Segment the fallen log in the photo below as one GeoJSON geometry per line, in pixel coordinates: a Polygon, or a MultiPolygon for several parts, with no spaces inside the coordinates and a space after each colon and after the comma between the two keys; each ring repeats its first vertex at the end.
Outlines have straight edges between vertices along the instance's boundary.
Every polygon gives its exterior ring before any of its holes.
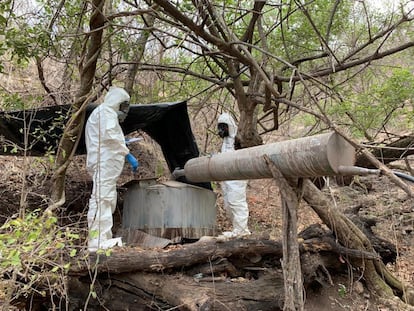
{"type": "MultiPolygon", "coordinates": [[[[403,136],[392,142],[382,147],[376,147],[371,151],[373,155],[383,163],[387,164],[394,161],[399,160],[410,155],[414,154],[414,150],[412,147],[414,143],[414,135],[409,135],[407,136],[403,136]]],[[[368,158],[363,154],[357,156],[355,165],[357,166],[369,168],[376,168],[368,158]]]]}
{"type": "MultiPolygon", "coordinates": [[[[166,249],[143,250],[136,248],[125,248],[115,249],[110,256],[91,254],[86,262],[73,264],[69,272],[68,286],[69,304],[72,310],[78,309],[99,310],[106,308],[110,310],[162,310],[175,308],[181,310],[282,310],[284,303],[284,282],[281,266],[282,242],[260,239],[246,239],[226,240],[210,237],[206,237],[195,243],[185,245],[171,246],[166,249]]],[[[304,285],[306,289],[316,286],[328,286],[333,284],[331,274],[346,273],[348,266],[342,258],[360,258],[379,259],[378,254],[349,249],[338,244],[330,231],[319,225],[314,225],[300,233],[299,244],[304,285]]]]}
{"type": "Polygon", "coordinates": [[[133,272],[137,271],[154,272],[161,272],[173,268],[183,268],[202,263],[213,261],[218,258],[224,258],[233,256],[238,257],[242,257],[247,259],[270,254],[279,258],[282,256],[282,252],[281,243],[277,241],[265,240],[230,240],[226,241],[211,237],[204,237],[198,242],[182,246],[173,246],[172,248],[152,250],[145,250],[138,248],[114,248],[110,256],[105,256],[104,254],[94,253],[90,254],[89,259],[84,262],[77,262],[72,264],[69,275],[74,276],[86,275],[90,272],[91,268],[96,269],[98,273],[106,272],[113,273],[133,272]]]}
{"type": "MultiPolygon", "coordinates": [[[[99,279],[100,299],[90,299],[87,310],[102,310],[103,306],[109,310],[165,310],[170,309],[189,310],[280,310],[283,306],[283,277],[281,272],[269,270],[261,277],[257,279],[249,279],[241,278],[225,281],[219,278],[206,283],[192,277],[178,273],[174,274],[138,273],[131,274],[127,273],[111,276],[111,278],[99,279]]],[[[69,282],[70,294],[70,305],[72,310],[84,308],[90,284],[83,282],[75,282],[69,282]]]]}
{"type": "MultiPolygon", "coordinates": [[[[171,269],[177,268],[181,269],[195,265],[208,263],[221,258],[241,258],[249,262],[259,261],[264,256],[270,255],[275,259],[281,259],[283,254],[282,249],[282,245],[280,241],[247,239],[225,240],[213,237],[204,237],[198,242],[182,246],[173,246],[173,248],[150,250],[145,250],[138,248],[114,248],[109,257],[104,254],[92,253],[89,255],[89,259],[83,262],[79,261],[72,263],[68,276],[77,276],[88,275],[91,270],[95,270],[99,273],[107,272],[113,274],[141,271],[148,272],[161,272],[171,269]]],[[[308,240],[302,240],[300,247],[302,251],[311,252],[332,252],[339,255],[345,255],[352,258],[380,259],[377,254],[359,250],[353,250],[342,246],[337,243],[329,230],[322,236],[310,237],[313,235],[308,235],[308,240]]]]}

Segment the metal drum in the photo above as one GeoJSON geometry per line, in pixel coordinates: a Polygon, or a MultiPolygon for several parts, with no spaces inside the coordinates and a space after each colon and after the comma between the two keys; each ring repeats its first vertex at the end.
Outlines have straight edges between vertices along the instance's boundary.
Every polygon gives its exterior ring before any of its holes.
{"type": "Polygon", "coordinates": [[[128,184],[124,200],[122,225],[123,229],[139,229],[151,235],[168,239],[173,239],[177,237],[191,238],[197,239],[205,235],[215,235],[216,211],[216,195],[213,191],[199,187],[175,181],[158,182],[153,179],[151,180],[138,180],[128,184]]]}

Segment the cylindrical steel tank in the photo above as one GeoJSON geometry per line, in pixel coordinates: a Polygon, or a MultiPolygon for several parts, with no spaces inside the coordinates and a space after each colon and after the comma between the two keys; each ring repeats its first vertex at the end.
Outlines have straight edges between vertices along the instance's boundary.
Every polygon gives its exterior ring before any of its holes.
{"type": "Polygon", "coordinates": [[[283,174],[288,177],[314,177],[339,175],[338,166],[350,166],[354,164],[355,160],[355,151],[352,145],[347,142],[343,137],[335,133],[327,133],[318,135],[257,146],[243,149],[232,152],[221,153],[211,156],[207,156],[191,159],[184,165],[184,174],[187,179],[192,182],[200,182],[229,180],[252,179],[271,178],[272,175],[264,159],[264,155],[267,155],[276,165],[283,174]]]}
{"type": "Polygon", "coordinates": [[[137,180],[127,185],[127,190],[124,197],[122,227],[124,229],[138,229],[154,236],[170,239],[181,237],[192,239],[197,239],[205,235],[215,235],[216,213],[216,194],[210,190],[176,181],[172,181],[158,182],[154,179],[146,180],[137,180]]]}

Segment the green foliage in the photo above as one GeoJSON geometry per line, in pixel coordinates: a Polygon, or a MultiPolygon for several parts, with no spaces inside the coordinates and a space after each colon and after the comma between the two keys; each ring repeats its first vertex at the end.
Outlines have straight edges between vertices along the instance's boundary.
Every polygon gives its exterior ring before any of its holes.
{"type": "MultiPolygon", "coordinates": [[[[7,49],[6,42],[4,39],[6,35],[7,31],[8,20],[11,14],[11,0],[0,1],[0,56],[1,56],[6,53],[7,49]]],[[[2,61],[0,59],[0,74],[4,69],[2,61]]]]}
{"type": "Polygon", "coordinates": [[[346,296],[347,290],[346,286],[342,284],[338,284],[338,295],[342,298],[344,298],[346,296]]]}
{"type": "Polygon", "coordinates": [[[37,56],[48,47],[49,40],[47,32],[40,26],[30,26],[26,24],[23,24],[18,27],[12,27],[8,29],[5,35],[5,46],[11,54],[11,57],[14,58],[19,65],[25,65],[29,62],[30,58],[37,56]]]}
{"type": "Polygon", "coordinates": [[[28,102],[17,93],[13,93],[3,92],[0,91],[1,98],[0,101],[0,108],[1,108],[5,110],[22,110],[26,108],[24,104],[28,102]]]}
{"type": "Polygon", "coordinates": [[[328,114],[347,124],[353,134],[357,137],[364,137],[370,140],[374,138],[377,134],[387,127],[412,129],[414,94],[414,77],[409,69],[397,68],[392,71],[390,77],[383,81],[379,78],[373,78],[366,90],[358,93],[349,93],[346,100],[337,105],[332,105],[328,110],[328,114]]]}
{"type": "MultiPolygon", "coordinates": [[[[24,14],[18,16],[14,10],[11,1],[3,1],[0,5],[0,57],[5,55],[16,61],[17,64],[25,66],[29,62],[30,58],[37,56],[45,50],[46,50],[49,45],[49,34],[40,20],[38,24],[31,20],[27,20],[27,16],[24,14]]],[[[0,73],[4,69],[0,66],[0,73]]]]}
{"type": "MultiPolygon", "coordinates": [[[[326,51],[325,45],[319,37],[321,35],[328,44],[338,39],[349,24],[343,21],[351,21],[350,14],[353,3],[350,1],[341,1],[338,7],[335,6],[335,2],[328,0],[319,0],[307,2],[299,7],[293,2],[282,1],[279,11],[275,10],[274,11],[268,10],[264,17],[265,30],[273,33],[267,37],[269,49],[276,55],[283,56],[290,61],[326,51]],[[280,27],[274,27],[275,21],[280,24],[280,27]],[[332,19],[331,12],[335,10],[334,18],[332,19]]],[[[298,2],[304,3],[302,0],[298,2]]]]}
{"type": "Polygon", "coordinates": [[[374,89],[378,94],[383,105],[388,108],[386,110],[394,109],[407,103],[414,103],[414,77],[412,73],[409,69],[402,68],[398,68],[393,70],[391,77],[388,79],[383,84],[379,85],[374,89]]]}
{"type": "Polygon", "coordinates": [[[52,290],[47,288],[47,284],[55,283],[54,290],[58,289],[60,280],[63,289],[63,278],[60,277],[70,268],[69,263],[63,261],[77,255],[77,249],[75,244],[79,239],[79,235],[68,227],[64,228],[59,227],[57,219],[54,215],[41,212],[39,209],[26,214],[24,217],[17,217],[9,220],[0,227],[0,269],[1,275],[9,279],[14,280],[13,275],[20,275],[19,281],[11,282],[8,290],[12,292],[16,296],[31,294],[33,291],[52,290]]]}

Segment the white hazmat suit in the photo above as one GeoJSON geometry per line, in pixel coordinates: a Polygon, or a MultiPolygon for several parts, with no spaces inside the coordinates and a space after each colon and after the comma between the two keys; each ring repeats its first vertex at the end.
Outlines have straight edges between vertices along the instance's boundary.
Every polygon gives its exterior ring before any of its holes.
{"type": "Polygon", "coordinates": [[[87,150],[87,169],[93,180],[93,187],[91,197],[89,201],[88,220],[89,235],[88,242],[88,247],[89,251],[93,251],[110,248],[116,245],[122,246],[122,242],[121,238],[112,238],[112,232],[113,220],[112,215],[116,207],[117,199],[116,182],[122,171],[126,156],[130,150],[126,147],[125,138],[119,123],[118,116],[120,104],[124,102],[129,102],[130,97],[124,89],[116,87],[111,87],[105,97],[104,102],[94,109],[87,121],[85,129],[85,139],[87,150]]]}
{"type": "MultiPolygon", "coordinates": [[[[248,205],[246,199],[246,191],[247,181],[243,180],[235,180],[231,181],[225,181],[221,182],[221,186],[223,194],[224,206],[225,209],[232,221],[233,229],[231,232],[225,232],[222,234],[226,237],[237,237],[249,235],[251,234],[248,228],[248,220],[249,214],[248,205]]],[[[228,128],[228,135],[223,138],[223,142],[221,152],[235,151],[235,139],[237,132],[237,127],[233,118],[227,113],[222,113],[218,119],[218,124],[223,123],[227,124],[228,128]]]]}

